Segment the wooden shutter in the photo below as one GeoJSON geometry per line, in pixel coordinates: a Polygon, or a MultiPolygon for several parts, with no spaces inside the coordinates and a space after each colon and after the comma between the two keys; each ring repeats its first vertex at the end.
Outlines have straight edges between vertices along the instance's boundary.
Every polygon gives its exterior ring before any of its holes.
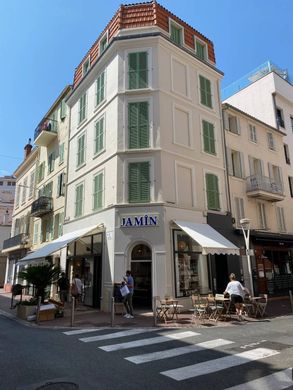
{"type": "Polygon", "coordinates": [[[142,202],[149,202],[150,198],[150,189],[149,166],[149,162],[144,162],[140,163],[129,163],[129,203],[142,202]]]}
{"type": "Polygon", "coordinates": [[[105,76],[105,72],[103,72],[98,76],[97,81],[97,99],[96,104],[98,105],[104,100],[105,94],[104,88],[105,76]]]}
{"type": "Polygon", "coordinates": [[[142,52],[138,53],[138,55],[139,59],[138,60],[139,67],[138,72],[138,87],[141,88],[146,88],[148,85],[148,76],[147,57],[147,52],[142,52]]]}
{"type": "Polygon", "coordinates": [[[219,210],[220,208],[219,195],[218,178],[216,175],[212,174],[206,174],[206,178],[207,196],[208,209],[213,210],[219,210]]]}
{"type": "Polygon", "coordinates": [[[138,58],[137,53],[129,53],[128,58],[128,69],[129,85],[129,89],[136,89],[137,87],[137,81],[138,63],[138,58]]]}
{"type": "Polygon", "coordinates": [[[96,122],[96,126],[95,149],[95,153],[99,153],[104,147],[104,119],[103,117],[98,121],[96,122]]]}
{"type": "Polygon", "coordinates": [[[129,103],[128,108],[128,117],[129,139],[129,149],[138,148],[145,148],[149,147],[149,123],[148,106],[148,102],[141,102],[139,103],[129,103]]]}
{"type": "Polygon", "coordinates": [[[245,172],[244,156],[245,155],[241,152],[239,152],[240,159],[241,173],[241,177],[244,178],[246,177],[245,172]]]}
{"type": "Polygon", "coordinates": [[[103,204],[103,173],[100,173],[94,177],[94,204],[93,206],[95,210],[101,208],[103,204]]]}
{"type": "Polygon", "coordinates": [[[214,125],[204,120],[203,121],[203,135],[204,151],[208,153],[215,154],[215,144],[214,131],[214,125]]]}
{"type": "Polygon", "coordinates": [[[231,149],[227,147],[226,149],[227,151],[227,158],[228,170],[228,174],[231,176],[233,176],[233,166],[232,155],[232,151],[231,149]]]}
{"type": "Polygon", "coordinates": [[[66,115],[66,104],[64,98],[61,102],[60,107],[60,119],[63,120],[65,119],[66,115]]]}
{"type": "Polygon", "coordinates": [[[83,199],[83,184],[81,184],[76,187],[76,195],[75,212],[75,216],[77,217],[82,215],[83,199]]]}

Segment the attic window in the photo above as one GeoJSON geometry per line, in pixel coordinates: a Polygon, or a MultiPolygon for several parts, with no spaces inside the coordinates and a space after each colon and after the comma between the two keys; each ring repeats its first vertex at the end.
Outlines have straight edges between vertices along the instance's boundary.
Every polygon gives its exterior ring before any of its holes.
{"type": "Polygon", "coordinates": [[[83,67],[83,75],[86,75],[88,72],[90,68],[90,60],[88,57],[87,60],[84,62],[83,67]]]}
{"type": "Polygon", "coordinates": [[[171,20],[170,21],[170,39],[174,42],[179,45],[182,45],[183,43],[183,29],[180,25],[175,22],[171,20]]]}
{"type": "Polygon", "coordinates": [[[207,44],[202,41],[196,38],[195,39],[195,46],[196,54],[199,58],[203,60],[207,60],[207,44]]]}
{"type": "Polygon", "coordinates": [[[106,33],[102,38],[100,42],[100,54],[102,54],[105,50],[108,44],[108,34],[106,33]]]}

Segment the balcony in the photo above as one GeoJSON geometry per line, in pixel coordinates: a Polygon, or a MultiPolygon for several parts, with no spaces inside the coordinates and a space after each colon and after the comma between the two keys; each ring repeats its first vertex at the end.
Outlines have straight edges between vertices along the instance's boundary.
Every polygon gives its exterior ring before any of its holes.
{"type": "Polygon", "coordinates": [[[56,120],[49,118],[44,118],[40,124],[39,124],[35,130],[34,135],[34,143],[39,146],[46,146],[51,142],[57,137],[58,122],[56,120]]]}
{"type": "Polygon", "coordinates": [[[274,181],[270,178],[264,176],[255,175],[247,177],[247,183],[246,194],[250,197],[273,202],[276,202],[284,200],[285,196],[283,192],[283,188],[281,184],[274,181]]]}
{"type": "Polygon", "coordinates": [[[52,212],[53,208],[53,201],[51,197],[42,196],[32,203],[31,210],[31,216],[36,217],[42,217],[42,216],[51,212],[52,212]]]}
{"type": "Polygon", "coordinates": [[[23,248],[28,244],[28,237],[26,234],[22,233],[17,235],[5,240],[4,239],[2,252],[5,253],[15,250],[23,248]]]}

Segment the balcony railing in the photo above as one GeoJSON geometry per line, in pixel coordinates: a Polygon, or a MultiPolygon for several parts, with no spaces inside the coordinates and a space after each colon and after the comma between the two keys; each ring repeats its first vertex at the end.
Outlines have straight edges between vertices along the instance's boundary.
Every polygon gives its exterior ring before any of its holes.
{"type": "Polygon", "coordinates": [[[282,184],[275,181],[269,177],[262,176],[258,175],[254,175],[247,177],[247,187],[246,192],[248,196],[258,198],[265,200],[274,201],[280,201],[284,199],[283,188],[282,184]]]}
{"type": "Polygon", "coordinates": [[[50,118],[44,118],[40,123],[35,130],[34,135],[34,143],[40,146],[46,146],[56,137],[58,128],[58,121],[55,120],[50,118]]]}
{"type": "Polygon", "coordinates": [[[12,237],[5,240],[4,239],[3,246],[3,250],[4,250],[15,247],[20,247],[26,244],[27,242],[27,235],[23,233],[21,233],[12,237]]]}
{"type": "Polygon", "coordinates": [[[42,196],[32,203],[31,210],[31,216],[40,217],[48,213],[52,212],[53,208],[53,201],[51,197],[42,196]]]}

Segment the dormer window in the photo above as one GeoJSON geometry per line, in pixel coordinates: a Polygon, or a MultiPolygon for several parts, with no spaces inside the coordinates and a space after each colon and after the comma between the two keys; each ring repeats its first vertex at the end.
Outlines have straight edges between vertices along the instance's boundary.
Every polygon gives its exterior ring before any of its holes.
{"type": "Polygon", "coordinates": [[[100,54],[102,54],[105,50],[108,45],[108,37],[107,32],[102,38],[100,42],[100,54]]]}
{"type": "Polygon", "coordinates": [[[88,57],[87,60],[84,62],[83,67],[83,76],[87,74],[90,68],[90,60],[88,57]]]}
{"type": "Polygon", "coordinates": [[[170,21],[170,39],[178,45],[182,45],[183,43],[183,29],[180,25],[173,21],[170,21]]]}
{"type": "Polygon", "coordinates": [[[207,46],[204,42],[197,39],[195,41],[195,46],[196,54],[199,58],[203,60],[207,60],[207,46]]]}

